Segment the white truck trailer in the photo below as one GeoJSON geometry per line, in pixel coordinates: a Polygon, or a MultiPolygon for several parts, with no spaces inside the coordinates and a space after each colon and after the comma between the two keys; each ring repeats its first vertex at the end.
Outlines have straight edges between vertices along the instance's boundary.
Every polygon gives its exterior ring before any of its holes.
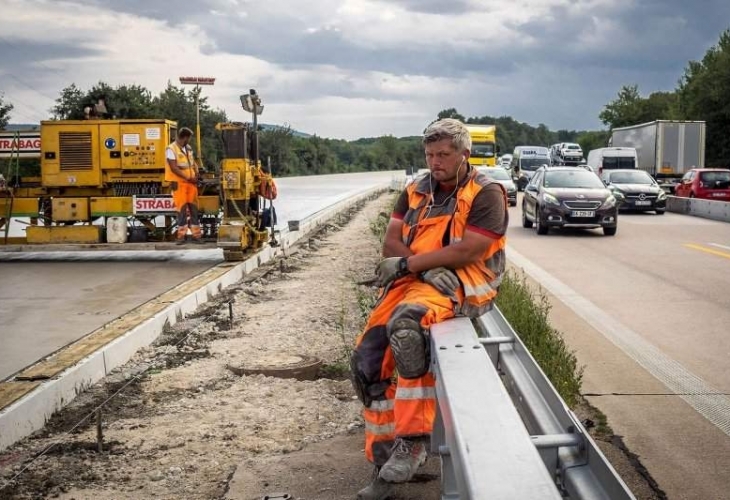
{"type": "Polygon", "coordinates": [[[658,120],[652,122],[631,126],[613,129],[609,142],[609,146],[618,147],[632,147],[636,149],[638,160],[637,168],[644,170],[657,179],[678,180],[689,170],[693,168],[705,168],[705,148],[706,126],[705,121],[686,121],[658,120]]]}

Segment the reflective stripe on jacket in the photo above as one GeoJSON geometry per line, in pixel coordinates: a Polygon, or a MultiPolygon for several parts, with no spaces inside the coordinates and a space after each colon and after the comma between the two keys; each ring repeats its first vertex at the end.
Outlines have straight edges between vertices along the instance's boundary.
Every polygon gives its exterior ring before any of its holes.
{"type": "MultiPolygon", "coordinates": [[[[430,173],[407,187],[409,208],[405,216],[402,234],[403,242],[416,254],[430,252],[461,241],[467,228],[467,222],[473,201],[479,192],[490,184],[498,184],[504,194],[505,214],[507,210],[507,195],[504,187],[473,169],[466,180],[459,188],[456,194],[440,207],[429,203],[432,199],[430,173]]],[[[455,271],[461,282],[465,296],[460,313],[469,317],[477,317],[488,311],[495,296],[504,274],[506,262],[505,254],[506,236],[502,236],[493,241],[478,261],[455,271]]]]}

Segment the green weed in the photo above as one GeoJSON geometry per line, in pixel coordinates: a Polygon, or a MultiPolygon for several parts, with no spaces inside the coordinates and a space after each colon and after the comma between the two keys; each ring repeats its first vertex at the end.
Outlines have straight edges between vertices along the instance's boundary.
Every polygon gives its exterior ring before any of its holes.
{"type": "Polygon", "coordinates": [[[566,345],[562,335],[549,324],[548,316],[551,308],[548,298],[542,289],[534,291],[524,275],[509,271],[502,282],[496,304],[519,336],[566,403],[572,407],[579,400],[583,371],[583,367],[579,367],[575,354],[566,345]]]}

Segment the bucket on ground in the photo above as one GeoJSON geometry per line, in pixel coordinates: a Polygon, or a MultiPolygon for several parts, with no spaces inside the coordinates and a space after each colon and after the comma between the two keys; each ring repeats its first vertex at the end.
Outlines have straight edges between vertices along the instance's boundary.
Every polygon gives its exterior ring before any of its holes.
{"type": "Polygon", "coordinates": [[[128,235],[127,220],[125,217],[110,217],[107,219],[106,234],[106,241],[109,243],[115,243],[122,244],[127,242],[128,235]]]}

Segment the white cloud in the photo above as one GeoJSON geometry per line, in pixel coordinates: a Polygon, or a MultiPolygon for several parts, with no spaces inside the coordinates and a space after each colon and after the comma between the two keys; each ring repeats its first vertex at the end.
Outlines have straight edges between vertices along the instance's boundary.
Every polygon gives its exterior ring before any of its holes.
{"type": "Polygon", "coordinates": [[[148,0],[3,0],[0,15],[0,87],[16,106],[14,121],[36,121],[45,117],[59,90],[73,82],[85,89],[101,80],[110,84],[137,83],[156,93],[182,75],[216,76],[216,86],[204,89],[211,105],[225,109],[232,119],[246,119],[237,96],[255,86],[266,102],[265,121],[293,124],[296,128],[326,136],[351,138],[384,134],[408,135],[419,132],[442,108],[456,106],[464,115],[511,115],[520,121],[543,122],[554,128],[581,128],[598,126],[597,114],[623,83],[640,83],[643,90],[672,87],[689,57],[699,58],[718,35],[707,24],[719,25],[730,16],[730,4],[722,0],[706,0],[710,14],[679,0],[646,0],[627,2],[608,0],[316,0],[304,4],[299,0],[256,2],[249,0],[180,0],[174,5],[148,0]]]}

